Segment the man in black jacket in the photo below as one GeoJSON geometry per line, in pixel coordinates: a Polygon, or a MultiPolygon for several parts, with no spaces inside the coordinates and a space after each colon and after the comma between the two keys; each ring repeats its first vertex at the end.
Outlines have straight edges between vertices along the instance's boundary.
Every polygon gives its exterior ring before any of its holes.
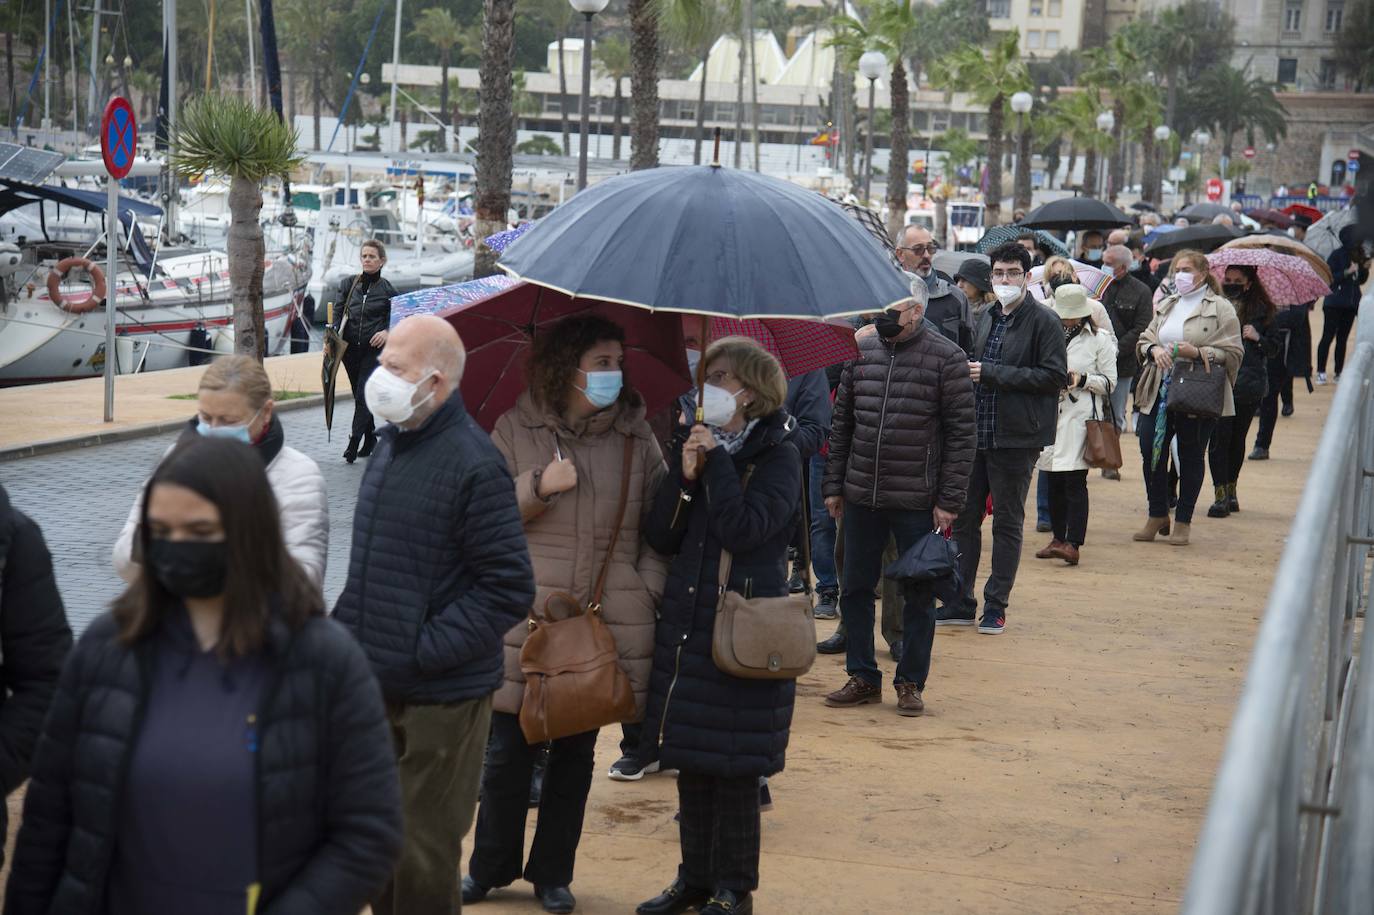
{"type": "MultiPolygon", "coordinates": [[[[11,505],[7,492],[0,485],[0,687],[0,782],[6,797],[27,779],[30,761],[72,639],[56,584],[51,558],[40,529],[32,520],[11,505]]],[[[7,809],[0,802],[0,835],[7,826],[7,809]]]]}
{"type": "Polygon", "coordinates": [[[973,323],[969,302],[962,292],[950,279],[939,274],[933,267],[933,256],[937,249],[932,232],[918,225],[908,225],[899,232],[896,250],[899,262],[908,273],[913,274],[925,282],[929,295],[924,319],[935,326],[943,336],[960,346],[967,353],[971,352],[973,323]]]}
{"type": "Polygon", "coordinates": [[[984,588],[984,612],[978,628],[982,634],[1000,634],[1004,629],[1006,611],[1019,565],[1025,502],[1034,465],[1042,449],[1055,441],[1059,394],[1067,381],[1067,355],[1062,325],[1056,314],[1036,301],[1026,288],[1032,259],[1022,246],[1012,242],[991,252],[992,282],[999,302],[987,308],[978,322],[970,373],[976,385],[977,449],[966,502],[955,526],[965,593],[962,607],[942,607],[939,623],[973,625],[978,605],[973,593],[982,547],[981,525],[988,496],[993,500],[991,573],[984,588]]]}
{"type": "Polygon", "coordinates": [[[465,357],[461,341],[449,323],[429,315],[404,319],[389,336],[367,396],[373,413],[388,423],[362,481],[356,512],[348,579],[334,614],[360,640],[383,690],[398,752],[406,834],[402,855],[391,883],[371,908],[379,915],[448,915],[461,909],[458,876],[462,838],[472,825],[491,712],[491,697],[503,677],[502,641],[506,632],[527,614],[534,598],[533,573],[512,482],[504,459],[468,413],[458,392],[465,357]]]}
{"type": "MultiPolygon", "coordinates": [[[[1124,431],[1127,414],[1127,399],[1133,387],[1133,381],[1138,369],[1138,361],[1135,350],[1138,338],[1148,327],[1154,316],[1151,289],[1131,274],[1132,256],[1130,249],[1122,245],[1112,245],[1104,253],[1104,267],[1113,274],[1113,281],[1103,294],[1101,300],[1111,320],[1118,345],[1117,371],[1118,379],[1110,395],[1118,431],[1124,431]]],[[[1104,476],[1120,479],[1119,471],[1104,472],[1104,476]]]]}

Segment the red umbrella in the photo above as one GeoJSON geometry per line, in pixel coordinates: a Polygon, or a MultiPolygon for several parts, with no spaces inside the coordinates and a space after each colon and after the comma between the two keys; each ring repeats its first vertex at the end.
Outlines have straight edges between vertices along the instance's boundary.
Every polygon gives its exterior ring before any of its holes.
{"type": "Polygon", "coordinates": [[[716,340],[728,336],[746,336],[758,342],[778,359],[789,378],[856,358],[858,353],[854,340],[854,329],[846,322],[838,321],[834,323],[791,319],[741,319],[712,316],[709,325],[709,340],[716,340]]]}
{"type": "Polygon", "coordinates": [[[1303,258],[1263,248],[1221,248],[1207,255],[1212,273],[1221,280],[1227,266],[1246,266],[1255,268],[1261,286],[1276,305],[1281,307],[1309,303],[1330,293],[1330,288],[1303,258]]]}
{"type": "Polygon", "coordinates": [[[1291,216],[1302,216],[1306,217],[1313,222],[1320,220],[1324,215],[1322,211],[1314,207],[1304,204],[1299,204],[1295,203],[1285,207],[1278,211],[1291,216]]]}

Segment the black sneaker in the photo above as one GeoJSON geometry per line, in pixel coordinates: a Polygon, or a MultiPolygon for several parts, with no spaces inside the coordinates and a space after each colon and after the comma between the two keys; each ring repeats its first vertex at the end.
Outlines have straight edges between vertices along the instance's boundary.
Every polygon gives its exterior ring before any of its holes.
{"type": "Polygon", "coordinates": [[[615,762],[608,772],[608,776],[611,780],[628,782],[641,780],[645,775],[655,773],[660,770],[660,763],[657,761],[644,765],[637,759],[629,755],[625,755],[615,762]]]}
{"type": "Polygon", "coordinates": [[[818,643],[816,647],[819,654],[841,654],[846,652],[847,648],[847,638],[843,632],[838,631],[826,639],[818,643]]]}
{"type": "Polygon", "coordinates": [[[814,618],[820,620],[833,620],[839,617],[838,601],[838,588],[822,588],[818,590],[819,601],[813,611],[814,618]]]}
{"type": "Polygon", "coordinates": [[[1291,403],[1287,403],[1282,406],[1281,413],[1282,416],[1287,417],[1294,415],[1294,405],[1291,403]]]}
{"type": "Polygon", "coordinates": [[[970,626],[975,623],[976,615],[976,610],[948,607],[942,607],[937,611],[936,626],[970,626]]]}
{"type": "Polygon", "coordinates": [[[978,632],[984,634],[991,634],[989,635],[1001,634],[1005,628],[1005,612],[999,612],[987,611],[983,615],[978,624],[978,632]]]}
{"type": "Polygon", "coordinates": [[[1269,460],[1269,449],[1255,446],[1247,458],[1247,460],[1256,461],[1269,460]]]}
{"type": "Polygon", "coordinates": [[[794,594],[803,593],[806,587],[803,577],[800,563],[794,562],[788,584],[790,593],[794,594]]]}

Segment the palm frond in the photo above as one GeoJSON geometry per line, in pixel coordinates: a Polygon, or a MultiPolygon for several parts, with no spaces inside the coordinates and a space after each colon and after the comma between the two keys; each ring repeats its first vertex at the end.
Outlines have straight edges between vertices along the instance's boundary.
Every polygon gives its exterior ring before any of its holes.
{"type": "Polygon", "coordinates": [[[193,177],[210,173],[257,182],[273,175],[284,174],[298,167],[305,159],[297,151],[297,131],[282,122],[272,110],[257,107],[238,97],[207,94],[192,99],[184,105],[172,142],[171,166],[182,177],[193,177]]]}

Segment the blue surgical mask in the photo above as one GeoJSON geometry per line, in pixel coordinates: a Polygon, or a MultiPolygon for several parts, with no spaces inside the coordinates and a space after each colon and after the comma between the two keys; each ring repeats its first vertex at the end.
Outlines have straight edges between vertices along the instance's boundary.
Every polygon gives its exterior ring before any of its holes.
{"type": "Polygon", "coordinates": [[[202,436],[210,438],[222,438],[239,441],[248,445],[252,445],[252,437],[250,431],[251,426],[261,412],[261,407],[246,424],[238,425],[229,425],[213,426],[200,419],[197,424],[197,432],[202,436]]]}
{"type": "Polygon", "coordinates": [[[1140,266],[1140,260],[1137,258],[1133,258],[1130,263],[1128,270],[1132,272],[1137,271],[1140,266]]]}
{"type": "Polygon", "coordinates": [[[1088,249],[1083,252],[1083,258],[1086,262],[1095,264],[1101,262],[1103,257],[1103,249],[1088,249]]]}
{"type": "Polygon", "coordinates": [[[594,407],[603,409],[615,403],[619,396],[623,387],[623,372],[618,371],[609,371],[584,372],[587,382],[587,387],[580,389],[594,407]]]}

